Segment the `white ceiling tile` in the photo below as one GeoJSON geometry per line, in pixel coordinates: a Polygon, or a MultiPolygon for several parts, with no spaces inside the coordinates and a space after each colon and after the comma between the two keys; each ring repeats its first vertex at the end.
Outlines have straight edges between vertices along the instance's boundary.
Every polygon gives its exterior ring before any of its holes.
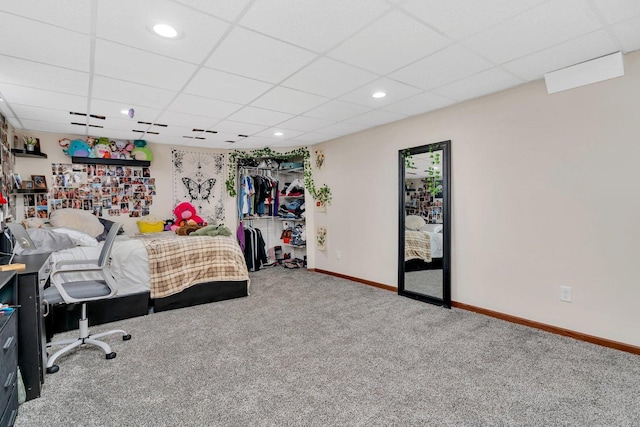
{"type": "Polygon", "coordinates": [[[243,108],[229,117],[230,120],[268,126],[273,126],[291,118],[293,115],[249,106],[243,108]]]}
{"type": "Polygon", "coordinates": [[[240,25],[312,50],[316,52],[324,52],[365,26],[391,7],[381,0],[325,0],[321,1],[309,0],[300,0],[294,3],[280,0],[263,0],[253,4],[250,10],[240,21],[240,25]]]}
{"type": "Polygon", "coordinates": [[[600,30],[538,52],[534,53],[504,64],[503,68],[515,74],[525,80],[529,81],[541,79],[545,73],[553,71],[611,53],[617,51],[617,47],[615,43],[606,31],[600,30]]]}
{"type": "Polygon", "coordinates": [[[396,121],[401,120],[408,116],[401,114],[388,111],[378,110],[374,110],[352,118],[346,121],[347,122],[353,124],[357,124],[364,125],[368,127],[372,127],[396,121]]]}
{"type": "Polygon", "coordinates": [[[637,0],[592,0],[598,11],[605,19],[607,23],[611,24],[616,23],[640,16],[640,2],[637,0]]]}
{"type": "Polygon", "coordinates": [[[434,93],[459,101],[467,100],[503,90],[524,83],[523,81],[498,68],[494,68],[434,90],[434,93]]]}
{"type": "Polygon", "coordinates": [[[229,26],[226,22],[177,3],[166,0],[110,0],[98,2],[98,14],[96,34],[98,38],[105,39],[126,45],[132,45],[139,49],[197,64],[201,63],[223,35],[229,26]],[[182,35],[175,39],[162,38],[148,30],[159,23],[170,24],[182,35]]]}
{"type": "Polygon", "coordinates": [[[565,0],[560,2],[556,1],[551,1],[529,10],[497,26],[477,34],[466,40],[464,44],[484,56],[500,64],[552,46],[601,28],[599,20],[584,0],[565,0]]]}
{"type": "Polygon", "coordinates": [[[221,100],[234,102],[249,103],[273,87],[273,85],[256,80],[238,76],[224,72],[205,68],[201,68],[185,88],[183,92],[187,93],[221,100]]]}
{"type": "Polygon", "coordinates": [[[98,39],[96,45],[95,74],[152,86],[159,88],[171,90],[180,90],[194,73],[197,67],[191,64],[152,53],[98,39]]]}
{"type": "Polygon", "coordinates": [[[317,56],[308,51],[243,28],[237,27],[230,33],[216,50],[206,63],[208,67],[273,83],[278,83],[292,74],[313,60],[317,56]]]}
{"type": "MultiPolygon", "coordinates": [[[[87,134],[98,137],[106,137],[112,139],[118,139],[131,140],[140,139],[141,134],[127,130],[124,130],[112,128],[113,129],[90,129],[87,134]]],[[[150,142],[155,142],[145,136],[144,139],[150,142]]]]}
{"type": "Polygon", "coordinates": [[[0,4],[0,10],[9,12],[29,18],[41,21],[57,26],[88,34],[90,33],[91,13],[91,2],[84,0],[57,0],[54,2],[44,2],[40,0],[3,0],[0,4]]]}
{"type": "Polygon", "coordinates": [[[409,98],[387,106],[383,107],[384,111],[389,111],[408,116],[411,116],[439,109],[455,103],[454,100],[430,93],[425,93],[409,98]]]}
{"type": "Polygon", "coordinates": [[[617,24],[613,26],[613,31],[622,44],[625,52],[631,52],[640,49],[640,18],[637,18],[617,24]]]}
{"type": "Polygon", "coordinates": [[[89,113],[115,119],[133,122],[142,121],[153,122],[160,113],[161,110],[143,106],[132,104],[124,104],[117,102],[109,101],[98,99],[92,99],[89,113]],[[134,118],[129,118],[127,114],[123,114],[121,111],[131,109],[129,108],[134,108],[134,118]]]}
{"type": "Polygon", "coordinates": [[[62,68],[6,56],[0,56],[0,82],[55,91],[77,95],[87,95],[89,86],[89,73],[62,68]],[[46,76],[46,79],[42,79],[41,76],[46,76]]]}
{"type": "Polygon", "coordinates": [[[210,129],[215,130],[219,132],[225,132],[236,135],[252,135],[262,131],[268,127],[268,126],[240,122],[228,120],[223,120],[213,125],[210,129]]]}
{"type": "Polygon", "coordinates": [[[297,116],[280,124],[283,128],[308,132],[324,127],[331,125],[334,122],[309,117],[301,116],[297,116]]]}
{"type": "Polygon", "coordinates": [[[329,135],[340,136],[346,135],[358,132],[367,129],[367,125],[351,123],[344,122],[340,122],[332,125],[318,130],[318,133],[321,133],[329,135]]]}
{"type": "Polygon", "coordinates": [[[375,74],[364,71],[328,58],[320,58],[283,82],[281,85],[331,98],[336,97],[353,90],[377,78],[375,74]]]}
{"type": "Polygon", "coordinates": [[[87,135],[86,131],[86,127],[78,126],[73,125],[64,123],[33,120],[26,119],[22,121],[22,122],[25,127],[25,129],[35,131],[42,131],[58,133],[70,135],[77,135],[81,137],[87,135]]]}
{"type": "Polygon", "coordinates": [[[113,130],[118,130],[128,132],[130,132],[135,129],[142,130],[146,130],[148,127],[148,125],[144,125],[138,124],[136,120],[132,120],[113,118],[109,117],[104,120],[100,120],[90,119],[90,123],[93,124],[102,125],[104,129],[113,130]]]}
{"type": "Polygon", "coordinates": [[[459,0],[453,1],[431,0],[410,0],[402,4],[402,8],[415,15],[420,19],[436,28],[456,40],[488,28],[547,0],[485,0],[481,1],[475,0],[459,0]]]}
{"type": "Polygon", "coordinates": [[[122,104],[122,108],[131,108],[132,105],[142,105],[148,107],[164,108],[176,96],[177,92],[155,88],[143,85],[99,76],[94,76],[93,83],[92,95],[95,100],[95,98],[113,101],[122,104]]]}
{"type": "Polygon", "coordinates": [[[12,85],[4,84],[2,87],[2,93],[4,97],[11,105],[18,104],[69,111],[82,112],[84,113],[87,108],[87,101],[85,97],[43,90],[35,89],[12,85]]]}
{"type": "Polygon", "coordinates": [[[389,77],[427,90],[444,85],[451,82],[490,68],[492,64],[478,55],[459,45],[454,45],[406,67],[391,74],[389,77]]]}
{"type": "Polygon", "coordinates": [[[204,116],[171,111],[164,111],[156,120],[157,123],[168,124],[166,125],[172,126],[183,127],[191,129],[207,129],[218,120],[216,119],[204,116]]]}
{"type": "Polygon", "coordinates": [[[218,132],[214,134],[212,133],[204,133],[199,136],[205,137],[207,141],[214,141],[219,142],[230,141],[234,141],[239,140],[244,138],[235,133],[227,132],[218,132]]]}
{"type": "Polygon", "coordinates": [[[237,19],[240,14],[249,2],[251,0],[235,0],[231,1],[225,0],[175,0],[178,2],[200,10],[228,21],[233,21],[237,19]]]}
{"type": "Polygon", "coordinates": [[[200,115],[209,116],[213,118],[224,118],[235,111],[239,109],[242,105],[186,94],[181,94],[168,106],[168,110],[178,112],[200,115]]]}
{"type": "Polygon", "coordinates": [[[90,40],[89,36],[36,21],[15,16],[0,11],[0,38],[3,42],[1,52],[6,55],[49,64],[81,71],[88,72],[90,64],[90,40]]]}
{"type": "Polygon", "coordinates": [[[200,134],[202,132],[193,132],[192,127],[178,126],[158,127],[152,126],[149,130],[154,132],[158,132],[162,137],[170,136],[175,137],[175,136],[180,137],[189,136],[205,136],[200,134]]]}
{"type": "Polygon", "coordinates": [[[335,58],[347,63],[382,74],[386,74],[417,60],[450,44],[450,40],[412,18],[403,13],[395,11],[377,21],[329,52],[328,56],[335,58]]]}
{"type": "Polygon", "coordinates": [[[382,78],[368,84],[340,97],[339,100],[367,106],[373,108],[380,108],[398,101],[421,93],[423,90],[386,78],[382,78]],[[373,94],[381,91],[387,94],[384,98],[373,98],[373,94]]]}
{"type": "Polygon", "coordinates": [[[262,148],[270,146],[275,142],[273,138],[269,138],[254,136],[240,140],[239,140],[230,147],[232,149],[242,150],[245,149],[255,149],[262,148]]]}
{"type": "Polygon", "coordinates": [[[329,100],[323,97],[283,87],[276,87],[250,104],[253,106],[276,111],[280,111],[292,114],[301,114],[322,104],[329,100]]]}
{"type": "MultiPolygon", "coordinates": [[[[68,123],[76,120],[69,112],[68,110],[45,108],[35,106],[16,104],[11,104],[12,107],[16,114],[24,120],[33,120],[51,122],[57,122],[68,123]]],[[[79,118],[79,121],[85,121],[85,118],[79,118]]]]}
{"type": "Polygon", "coordinates": [[[357,105],[345,102],[333,100],[305,113],[305,116],[331,121],[338,121],[359,115],[372,109],[361,105],[357,105]]]}
{"type": "Polygon", "coordinates": [[[286,129],[278,126],[279,127],[275,127],[269,128],[265,130],[254,135],[253,136],[263,137],[268,138],[274,139],[276,141],[283,141],[291,139],[296,137],[304,133],[303,131],[294,130],[290,129],[286,129]],[[284,134],[280,136],[274,135],[277,132],[284,134]]]}
{"type": "Polygon", "coordinates": [[[298,142],[302,145],[311,144],[315,144],[335,139],[335,135],[326,134],[317,132],[311,132],[296,137],[292,142],[298,142]]]}

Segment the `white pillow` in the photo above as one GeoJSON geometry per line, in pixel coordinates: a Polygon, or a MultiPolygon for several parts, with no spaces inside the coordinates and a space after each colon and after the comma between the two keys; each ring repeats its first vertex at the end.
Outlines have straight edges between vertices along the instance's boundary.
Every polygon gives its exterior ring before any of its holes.
{"type": "Polygon", "coordinates": [[[68,208],[66,209],[59,209],[55,210],[51,213],[49,222],[54,227],[64,227],[82,231],[95,238],[104,232],[104,225],[89,211],[68,208]]]}
{"type": "Polygon", "coordinates": [[[57,228],[52,228],[51,231],[58,233],[67,235],[73,241],[75,245],[82,246],[94,247],[99,245],[97,239],[84,232],[74,229],[63,227],[59,227],[57,228]]]}
{"type": "Polygon", "coordinates": [[[34,249],[23,249],[17,241],[16,244],[15,251],[16,255],[25,255],[45,253],[61,250],[74,247],[75,245],[68,235],[61,234],[52,232],[51,229],[45,228],[29,228],[27,231],[36,248],[34,249]]]}
{"type": "Polygon", "coordinates": [[[407,215],[405,219],[405,229],[417,231],[421,229],[425,224],[425,220],[421,217],[416,215],[407,215]]]}

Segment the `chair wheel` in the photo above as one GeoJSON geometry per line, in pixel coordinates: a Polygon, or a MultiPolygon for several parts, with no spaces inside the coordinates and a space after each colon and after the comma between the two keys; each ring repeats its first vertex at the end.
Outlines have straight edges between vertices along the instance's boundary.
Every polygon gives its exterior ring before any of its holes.
{"type": "Polygon", "coordinates": [[[131,334],[127,334],[122,337],[123,341],[127,341],[131,339],[132,335],[131,337],[131,334]]]}
{"type": "Polygon", "coordinates": [[[110,352],[112,353],[106,354],[106,359],[114,359],[116,357],[116,353],[114,352],[110,352]]]}
{"type": "Polygon", "coordinates": [[[52,374],[58,372],[59,370],[59,366],[57,365],[52,365],[51,367],[47,367],[46,370],[46,371],[48,374],[52,374]]]}

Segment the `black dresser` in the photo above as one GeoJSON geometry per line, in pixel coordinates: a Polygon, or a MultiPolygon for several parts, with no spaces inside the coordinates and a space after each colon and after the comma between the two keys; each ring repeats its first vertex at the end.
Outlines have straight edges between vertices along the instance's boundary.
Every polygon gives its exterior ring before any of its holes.
{"type": "MultiPolygon", "coordinates": [[[[17,321],[18,317],[17,310],[11,311],[0,311],[0,346],[2,346],[0,353],[0,427],[13,426],[18,412],[17,362],[18,358],[18,336],[17,321]]],[[[17,300],[17,277],[14,271],[9,272],[0,272],[0,302],[11,305],[15,305],[17,300]]]]}

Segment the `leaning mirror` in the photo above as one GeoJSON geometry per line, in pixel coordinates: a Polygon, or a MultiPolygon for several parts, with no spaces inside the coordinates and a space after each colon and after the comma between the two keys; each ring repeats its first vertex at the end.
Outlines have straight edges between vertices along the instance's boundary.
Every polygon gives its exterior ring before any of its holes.
{"type": "Polygon", "coordinates": [[[450,197],[451,193],[450,172],[451,167],[450,140],[399,151],[399,223],[398,294],[449,308],[451,304],[450,277],[450,197]]]}

